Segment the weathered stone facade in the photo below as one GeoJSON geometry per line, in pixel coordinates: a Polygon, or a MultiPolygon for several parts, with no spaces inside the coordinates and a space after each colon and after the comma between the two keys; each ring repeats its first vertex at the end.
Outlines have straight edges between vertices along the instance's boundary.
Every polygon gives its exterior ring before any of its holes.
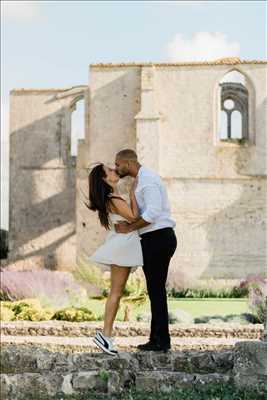
{"type": "Polygon", "coordinates": [[[95,214],[88,211],[83,202],[88,191],[88,167],[98,161],[113,163],[116,152],[127,147],[137,150],[141,163],[156,170],[162,177],[168,189],[173,215],[177,223],[176,230],[178,245],[171,267],[181,283],[210,278],[239,279],[251,273],[263,273],[267,276],[266,235],[267,120],[267,103],[266,78],[267,62],[227,59],[213,62],[161,64],[99,64],[90,66],[90,86],[67,90],[15,90],[11,92],[10,139],[10,256],[5,264],[23,268],[42,267],[58,269],[74,269],[77,262],[87,264],[87,257],[104,239],[105,231],[100,227],[95,214]],[[218,117],[220,109],[219,83],[226,73],[238,70],[246,79],[248,102],[247,137],[245,141],[221,141],[218,134],[218,117]],[[85,99],[85,139],[79,141],[78,155],[75,164],[69,154],[70,116],[73,105],[82,95],[85,99]]]}

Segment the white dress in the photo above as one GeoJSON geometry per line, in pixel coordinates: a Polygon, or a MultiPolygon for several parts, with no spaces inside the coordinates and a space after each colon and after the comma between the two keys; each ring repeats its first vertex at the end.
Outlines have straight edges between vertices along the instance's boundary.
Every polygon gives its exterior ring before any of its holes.
{"type": "Polygon", "coordinates": [[[114,226],[118,221],[126,221],[126,219],[122,217],[118,214],[113,213],[109,213],[109,216],[111,224],[111,229],[109,230],[104,243],[95,251],[93,255],[89,257],[89,261],[100,265],[109,269],[112,264],[125,267],[131,267],[131,273],[135,271],[138,267],[143,266],[143,257],[141,244],[140,240],[141,240],[137,230],[126,234],[116,232],[114,226]]]}

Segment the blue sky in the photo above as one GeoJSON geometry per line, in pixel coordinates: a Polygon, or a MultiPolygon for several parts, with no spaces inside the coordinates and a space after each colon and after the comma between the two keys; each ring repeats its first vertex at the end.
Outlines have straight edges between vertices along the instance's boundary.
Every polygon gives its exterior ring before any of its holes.
{"type": "Polygon", "coordinates": [[[105,2],[81,1],[46,1],[14,2],[9,0],[1,2],[1,107],[2,111],[1,126],[1,166],[3,203],[1,226],[7,226],[8,168],[8,95],[11,88],[28,87],[32,88],[63,87],[88,83],[88,64],[96,62],[157,61],[173,61],[203,59],[211,59],[229,56],[238,56],[243,59],[266,59],[266,1],[148,1],[109,1],[105,2]]]}

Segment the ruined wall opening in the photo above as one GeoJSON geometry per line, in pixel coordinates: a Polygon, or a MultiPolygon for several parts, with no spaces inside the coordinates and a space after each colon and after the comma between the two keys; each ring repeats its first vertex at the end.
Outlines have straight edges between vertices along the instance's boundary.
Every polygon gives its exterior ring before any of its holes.
{"type": "Polygon", "coordinates": [[[71,122],[70,145],[70,155],[74,164],[76,164],[77,153],[78,149],[78,141],[85,138],[85,101],[83,96],[79,96],[79,97],[75,99],[72,103],[70,108],[71,114],[71,122]]]}
{"type": "Polygon", "coordinates": [[[249,91],[247,85],[247,79],[242,73],[236,70],[232,70],[223,76],[219,83],[219,96],[220,100],[219,119],[219,137],[223,142],[224,140],[228,141],[239,139],[249,139],[249,91]]]}

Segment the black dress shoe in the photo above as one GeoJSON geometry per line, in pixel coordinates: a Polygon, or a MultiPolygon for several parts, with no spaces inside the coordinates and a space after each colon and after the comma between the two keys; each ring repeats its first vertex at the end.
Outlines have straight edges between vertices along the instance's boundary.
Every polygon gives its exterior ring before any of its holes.
{"type": "Polygon", "coordinates": [[[146,349],[151,347],[151,346],[155,344],[153,343],[155,342],[151,341],[146,342],[148,343],[142,344],[137,345],[137,348],[141,350],[146,350],[146,349]]]}
{"type": "Polygon", "coordinates": [[[138,345],[137,348],[141,351],[161,351],[166,352],[171,349],[171,346],[169,345],[162,345],[151,342],[146,342],[148,343],[138,345]]]}

